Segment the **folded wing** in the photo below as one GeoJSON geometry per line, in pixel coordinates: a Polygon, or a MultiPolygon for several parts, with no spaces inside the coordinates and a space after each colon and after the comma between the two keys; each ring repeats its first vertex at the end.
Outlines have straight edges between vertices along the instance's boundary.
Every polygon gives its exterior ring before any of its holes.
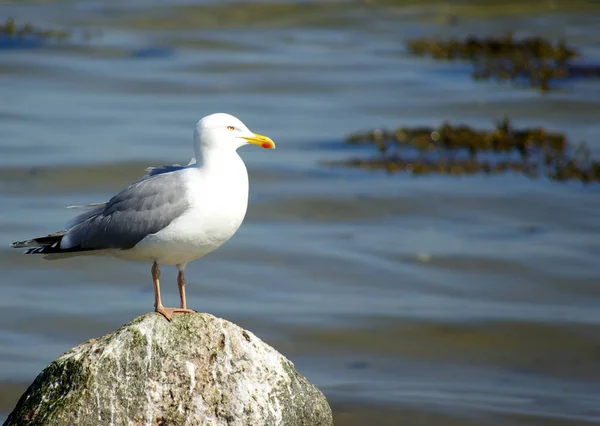
{"type": "Polygon", "coordinates": [[[145,237],[161,230],[186,211],[189,206],[184,177],[186,170],[178,170],[144,177],[115,196],[105,204],[90,205],[89,209],[69,222],[66,229],[47,236],[13,243],[13,247],[34,247],[25,253],[52,254],[82,252],[105,249],[130,249],[145,237]]]}

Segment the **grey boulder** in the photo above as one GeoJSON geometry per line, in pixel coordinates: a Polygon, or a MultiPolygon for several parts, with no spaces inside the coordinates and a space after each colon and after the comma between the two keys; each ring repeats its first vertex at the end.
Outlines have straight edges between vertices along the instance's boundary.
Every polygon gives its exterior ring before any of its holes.
{"type": "Polygon", "coordinates": [[[333,424],[331,410],[323,394],[296,371],[293,364],[274,349],[249,332],[231,323],[208,314],[192,314],[176,315],[171,323],[159,314],[151,313],[137,318],[111,334],[81,344],[58,358],[42,371],[21,398],[4,425],[75,425],[79,426],[120,425],[192,425],[231,426],[242,425],[329,426],[333,424]]]}

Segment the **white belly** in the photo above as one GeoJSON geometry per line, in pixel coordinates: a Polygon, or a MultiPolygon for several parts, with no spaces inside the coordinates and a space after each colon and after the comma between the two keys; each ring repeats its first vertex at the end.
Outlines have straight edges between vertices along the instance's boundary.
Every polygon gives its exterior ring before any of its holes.
{"type": "Polygon", "coordinates": [[[220,173],[204,173],[202,169],[190,169],[190,177],[187,188],[190,206],[184,214],[173,221],[164,229],[143,239],[132,249],[112,252],[116,256],[123,259],[156,262],[163,265],[184,265],[213,251],[230,239],[240,226],[247,210],[248,194],[248,179],[245,167],[241,159],[236,155],[239,162],[220,173]]]}

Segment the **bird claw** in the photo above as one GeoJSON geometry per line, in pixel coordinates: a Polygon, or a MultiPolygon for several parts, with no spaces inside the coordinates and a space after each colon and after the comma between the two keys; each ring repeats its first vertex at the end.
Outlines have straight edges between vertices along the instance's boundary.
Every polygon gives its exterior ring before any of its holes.
{"type": "Polygon", "coordinates": [[[178,308],[166,308],[163,306],[159,306],[155,308],[155,312],[159,313],[165,317],[168,321],[172,321],[174,314],[184,313],[193,314],[191,313],[196,313],[196,311],[190,309],[178,308]]]}

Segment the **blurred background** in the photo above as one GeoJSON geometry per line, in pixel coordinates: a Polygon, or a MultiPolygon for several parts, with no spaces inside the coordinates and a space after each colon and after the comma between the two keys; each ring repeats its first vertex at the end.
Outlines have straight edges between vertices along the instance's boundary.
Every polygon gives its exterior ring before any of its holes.
{"type": "MultiPolygon", "coordinates": [[[[565,37],[587,64],[600,64],[600,4],[596,1],[465,1],[306,1],[76,0],[0,2],[0,19],[59,33],[0,37],[0,420],[4,420],[21,394],[43,367],[72,346],[109,332],[154,307],[149,265],[89,257],[51,262],[9,248],[10,242],[58,230],[75,213],[64,206],[104,201],[144,173],[147,166],[189,162],[194,123],[213,111],[238,115],[253,131],[273,137],[278,150],[242,149],[251,179],[251,201],[246,221],[234,238],[217,252],[187,266],[188,306],[234,321],[278,349],[329,398],[337,425],[579,425],[600,423],[600,192],[598,184],[560,183],[513,174],[460,176],[394,174],[324,165],[363,151],[346,145],[343,137],[355,131],[402,126],[438,126],[445,121],[489,129],[506,115],[517,126],[539,126],[564,133],[571,142],[586,141],[593,156],[600,156],[600,79],[573,79],[546,93],[506,82],[472,80],[469,64],[410,56],[405,42],[417,37],[542,36],[555,41],[565,37]]],[[[163,297],[169,306],[177,302],[176,268],[164,268],[163,297]]]]}

